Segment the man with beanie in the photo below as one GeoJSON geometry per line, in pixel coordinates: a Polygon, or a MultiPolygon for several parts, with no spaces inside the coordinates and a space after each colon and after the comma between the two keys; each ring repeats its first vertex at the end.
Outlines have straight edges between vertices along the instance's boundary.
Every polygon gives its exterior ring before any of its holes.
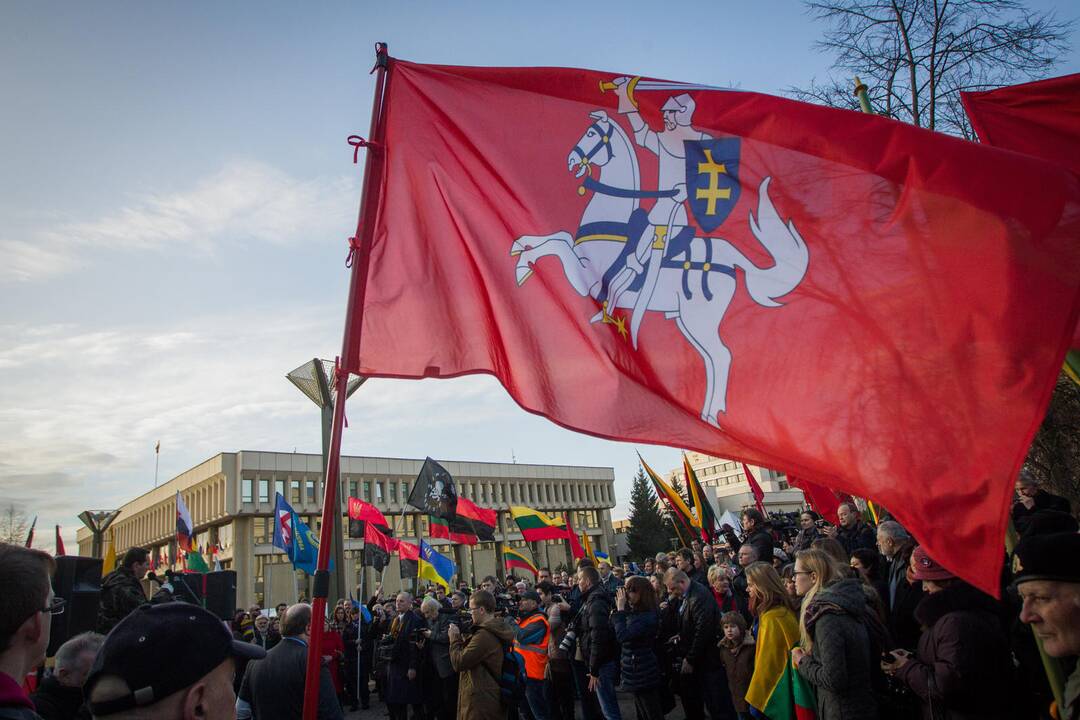
{"type": "Polygon", "coordinates": [[[265,651],[256,645],[235,641],[220,619],[200,607],[183,602],[141,606],[118,623],[105,639],[87,679],[84,691],[94,718],[108,717],[112,720],[134,720],[138,718],[160,718],[164,720],[206,720],[231,719],[235,717],[235,696],[233,690],[233,677],[237,658],[256,659],[265,657],[265,651]]]}
{"type": "MultiPolygon", "coordinates": [[[[1075,658],[1080,655],[1080,533],[1058,533],[1024,538],[1017,547],[1013,559],[1014,582],[1023,603],[1020,615],[1020,620],[1032,626],[1034,632],[1040,639],[1047,655],[1057,658],[1075,658]]],[[[1063,720],[1080,720],[1080,663],[1068,679],[1063,697],[1064,707],[1059,708],[1059,717],[1063,720]]]]}

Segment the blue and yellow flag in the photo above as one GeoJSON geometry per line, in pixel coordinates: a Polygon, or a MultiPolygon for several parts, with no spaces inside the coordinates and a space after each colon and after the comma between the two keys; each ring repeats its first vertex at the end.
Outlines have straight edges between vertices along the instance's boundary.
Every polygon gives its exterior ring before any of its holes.
{"type": "Polygon", "coordinates": [[[456,571],[456,566],[453,561],[437,552],[428,544],[421,540],[420,547],[420,556],[418,566],[418,577],[427,579],[441,585],[446,589],[450,590],[450,584],[456,571]]]}

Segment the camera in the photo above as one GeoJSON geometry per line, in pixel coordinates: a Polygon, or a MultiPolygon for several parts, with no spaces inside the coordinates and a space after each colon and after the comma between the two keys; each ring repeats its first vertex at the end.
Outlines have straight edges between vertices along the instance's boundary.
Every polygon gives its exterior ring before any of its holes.
{"type": "Polygon", "coordinates": [[[575,631],[571,630],[568,630],[559,645],[559,650],[569,655],[573,653],[576,647],[577,639],[575,631]]]}

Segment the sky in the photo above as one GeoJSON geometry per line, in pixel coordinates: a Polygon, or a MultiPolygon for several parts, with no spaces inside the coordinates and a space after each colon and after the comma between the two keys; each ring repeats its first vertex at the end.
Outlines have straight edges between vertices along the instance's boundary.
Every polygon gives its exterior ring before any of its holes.
{"type": "MultiPolygon", "coordinates": [[[[388,41],[392,55],[417,62],[474,65],[586,67],[775,93],[828,75],[830,60],[812,47],[821,32],[795,0],[765,0],[738,4],[715,0],[678,4],[434,2],[349,3],[9,2],[0,4],[0,425],[0,502],[40,516],[37,545],[52,549],[51,526],[60,523],[70,549],[81,510],[113,508],[154,486],[155,442],[161,441],[159,478],[163,481],[220,452],[242,450],[320,452],[319,410],[283,377],[313,356],[333,358],[340,350],[348,276],[343,260],[356,221],[362,165],[354,165],[346,137],[369,130],[374,42],[388,41]]],[[[349,402],[343,454],[610,466],[616,471],[616,518],[626,514],[637,449],[658,470],[677,466],[679,450],[611,442],[573,433],[520,409],[491,377],[479,376],[447,380],[370,380],[349,402]]],[[[1080,38],[1074,30],[1058,74],[1080,71],[1080,38]]],[[[1080,14],[1069,2],[1028,2],[1066,18],[1080,14]]]]}

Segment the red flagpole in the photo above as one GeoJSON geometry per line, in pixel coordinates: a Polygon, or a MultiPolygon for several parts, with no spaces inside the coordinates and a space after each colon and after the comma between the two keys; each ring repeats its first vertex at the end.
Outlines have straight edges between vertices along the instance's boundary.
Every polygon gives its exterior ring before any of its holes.
{"type": "MultiPolygon", "coordinates": [[[[324,632],[324,621],[329,583],[328,570],[331,550],[333,524],[341,522],[338,489],[341,441],[349,372],[341,366],[340,357],[334,380],[336,392],[330,444],[327,460],[320,534],[320,544],[312,596],[312,612],[310,638],[308,647],[304,694],[303,720],[316,720],[319,701],[319,676],[321,668],[321,648],[324,632]]],[[[350,241],[352,266],[341,357],[347,357],[358,340],[364,290],[365,286],[384,156],[381,144],[383,137],[383,102],[389,56],[387,44],[377,42],[375,72],[377,73],[369,138],[370,145],[366,157],[356,238],[350,241]]]]}

